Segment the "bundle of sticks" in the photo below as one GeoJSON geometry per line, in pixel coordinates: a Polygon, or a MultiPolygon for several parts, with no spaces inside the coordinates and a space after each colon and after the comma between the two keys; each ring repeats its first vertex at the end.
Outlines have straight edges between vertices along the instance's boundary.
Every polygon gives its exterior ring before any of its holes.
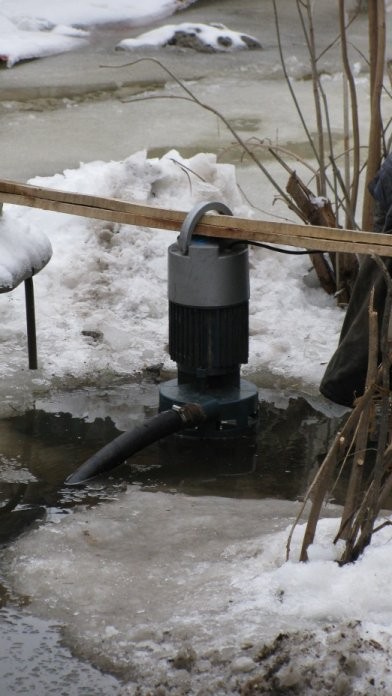
{"type": "Polygon", "coordinates": [[[340,565],[354,562],[371,542],[373,534],[387,524],[391,524],[390,520],[380,521],[380,514],[384,508],[390,507],[390,498],[392,491],[392,421],[391,417],[392,395],[390,380],[392,361],[392,334],[391,330],[392,296],[392,279],[382,260],[375,258],[383,274],[387,289],[380,331],[377,313],[374,309],[374,292],[370,293],[369,312],[369,343],[367,376],[364,394],[354,403],[353,409],[337,434],[306,494],[299,513],[289,536],[287,547],[287,556],[290,552],[290,545],[294,529],[304,511],[307,501],[311,502],[300,555],[300,561],[308,561],[308,548],[315,540],[317,525],[324,505],[330,497],[337,477],[341,476],[345,468],[349,469],[348,484],[339,528],[333,542],[344,541],[344,549],[339,560],[340,565]]]}

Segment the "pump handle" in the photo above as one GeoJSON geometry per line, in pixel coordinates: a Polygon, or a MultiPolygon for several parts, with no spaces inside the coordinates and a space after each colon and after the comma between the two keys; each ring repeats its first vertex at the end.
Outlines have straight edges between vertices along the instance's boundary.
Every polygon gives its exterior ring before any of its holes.
{"type": "Polygon", "coordinates": [[[214,202],[204,203],[202,202],[195,205],[186,217],[182,225],[178,239],[178,245],[181,252],[185,255],[187,254],[194,230],[198,223],[205,213],[211,210],[214,210],[219,213],[232,216],[233,214],[229,208],[224,204],[220,202],[214,202]]]}

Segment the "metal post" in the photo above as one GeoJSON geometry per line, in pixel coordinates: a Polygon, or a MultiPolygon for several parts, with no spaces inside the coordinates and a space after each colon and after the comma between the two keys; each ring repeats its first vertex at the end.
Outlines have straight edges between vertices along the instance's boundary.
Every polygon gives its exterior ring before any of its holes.
{"type": "Polygon", "coordinates": [[[38,365],[37,356],[36,329],[35,316],[34,293],[33,278],[31,277],[24,280],[25,290],[26,320],[27,326],[28,359],[29,363],[29,369],[37,369],[38,365]]]}

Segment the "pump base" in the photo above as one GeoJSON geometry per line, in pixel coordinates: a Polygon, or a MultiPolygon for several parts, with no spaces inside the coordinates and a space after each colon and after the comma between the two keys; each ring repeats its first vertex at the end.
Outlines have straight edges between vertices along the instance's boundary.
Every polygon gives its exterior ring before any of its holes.
{"type": "Polygon", "coordinates": [[[208,438],[237,436],[241,434],[248,433],[256,428],[258,417],[258,391],[256,386],[246,380],[241,379],[238,387],[230,386],[217,387],[202,390],[197,383],[191,383],[179,384],[177,378],[161,384],[159,395],[159,411],[169,410],[176,405],[181,406],[188,403],[198,403],[203,407],[212,402],[216,402],[218,409],[218,414],[216,418],[209,420],[204,424],[194,428],[188,428],[181,431],[181,436],[194,436],[208,438]]]}

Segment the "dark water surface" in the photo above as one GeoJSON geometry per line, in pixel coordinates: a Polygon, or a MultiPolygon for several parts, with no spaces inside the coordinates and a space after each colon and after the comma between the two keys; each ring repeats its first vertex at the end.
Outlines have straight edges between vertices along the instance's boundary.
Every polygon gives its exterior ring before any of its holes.
{"type": "MultiPolygon", "coordinates": [[[[0,456],[0,542],[7,542],[49,511],[69,509],[81,503],[93,505],[102,500],[110,499],[115,491],[135,482],[150,490],[169,490],[194,495],[222,495],[228,497],[297,499],[302,497],[336,430],[339,420],[330,418],[317,411],[303,398],[290,399],[287,408],[279,408],[268,402],[261,402],[257,434],[236,439],[200,441],[175,435],[155,444],[136,454],[126,463],[115,470],[105,479],[96,479],[86,486],[75,488],[63,486],[64,480],[90,456],[121,433],[110,415],[110,391],[118,399],[118,389],[125,400],[127,393],[126,386],[111,390],[88,389],[90,398],[104,398],[108,415],[94,418],[77,416],[62,410],[53,412],[38,408],[0,421],[2,452],[0,456]]],[[[146,389],[139,385],[129,385],[129,429],[153,415],[156,410],[151,406],[142,407],[146,389]]],[[[150,391],[158,395],[158,388],[151,386],[150,391]]],[[[75,394],[82,394],[84,390],[77,390],[75,394]]]]}

